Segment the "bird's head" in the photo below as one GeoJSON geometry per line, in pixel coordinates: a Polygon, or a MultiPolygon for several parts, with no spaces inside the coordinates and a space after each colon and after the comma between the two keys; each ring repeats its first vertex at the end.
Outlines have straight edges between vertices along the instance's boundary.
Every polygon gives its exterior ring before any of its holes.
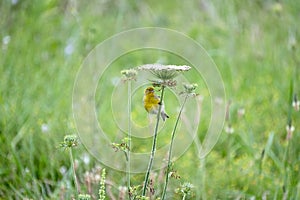
{"type": "Polygon", "coordinates": [[[154,88],[152,87],[147,87],[145,90],[145,94],[155,93],[154,92],[154,88]]]}

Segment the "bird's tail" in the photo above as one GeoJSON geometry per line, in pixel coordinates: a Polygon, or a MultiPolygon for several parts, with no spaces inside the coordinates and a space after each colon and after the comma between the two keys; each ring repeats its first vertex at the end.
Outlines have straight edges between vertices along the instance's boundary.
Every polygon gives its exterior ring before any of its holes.
{"type": "Polygon", "coordinates": [[[169,117],[163,110],[161,113],[161,116],[164,122],[166,119],[166,118],[170,118],[169,117]]]}

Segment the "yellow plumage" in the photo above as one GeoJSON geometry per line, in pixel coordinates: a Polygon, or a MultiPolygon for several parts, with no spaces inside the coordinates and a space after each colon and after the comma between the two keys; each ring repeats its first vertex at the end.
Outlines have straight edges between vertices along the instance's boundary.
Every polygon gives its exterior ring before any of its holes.
{"type": "MultiPolygon", "coordinates": [[[[145,89],[143,101],[144,103],[144,107],[148,113],[153,114],[157,114],[159,110],[159,105],[161,104],[160,99],[154,92],[154,88],[153,87],[149,87],[145,89]]],[[[164,122],[166,118],[169,118],[169,116],[165,113],[164,106],[162,103],[161,112],[161,116],[164,122]]]]}

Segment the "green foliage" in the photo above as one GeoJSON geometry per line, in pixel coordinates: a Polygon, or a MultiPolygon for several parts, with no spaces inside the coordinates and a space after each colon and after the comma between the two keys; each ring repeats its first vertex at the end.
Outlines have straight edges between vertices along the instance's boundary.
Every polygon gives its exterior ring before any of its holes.
{"type": "MultiPolygon", "coordinates": [[[[175,162],[174,166],[186,180],[194,185],[195,199],[235,199],[240,198],[299,199],[300,177],[300,170],[299,123],[300,112],[291,108],[293,95],[299,96],[299,51],[300,31],[299,16],[300,4],[295,0],[273,1],[242,1],[232,0],[225,3],[219,0],[182,2],[178,0],[170,1],[80,1],[76,0],[64,1],[53,0],[43,1],[16,1],[2,0],[0,4],[0,114],[0,199],[70,199],[76,190],[69,178],[72,173],[69,160],[56,147],[63,135],[76,132],[72,112],[72,94],[74,81],[82,60],[97,44],[116,33],[130,28],[156,26],[174,29],[187,34],[204,47],[217,65],[224,80],[227,96],[232,102],[230,107],[231,125],[234,130],[233,134],[223,133],[213,151],[203,160],[197,160],[197,143],[175,162]],[[296,127],[290,140],[286,140],[286,127],[289,120],[296,127]],[[239,114],[240,109],[244,109],[244,114],[239,114]]],[[[106,92],[96,94],[97,103],[101,102],[100,119],[114,119],[107,111],[111,103],[98,100],[107,98],[114,87],[111,78],[120,76],[120,70],[147,63],[154,63],[161,58],[165,63],[188,64],[180,58],[167,52],[147,50],[147,56],[137,51],[117,59],[105,73],[106,80],[99,80],[99,88],[104,87],[106,92]]],[[[204,81],[192,70],[186,74],[198,84],[197,92],[204,96],[202,104],[201,122],[199,126],[199,140],[202,141],[210,121],[211,100],[204,81]]],[[[78,177],[83,190],[89,187],[84,185],[84,173],[97,165],[95,159],[86,165],[81,156],[87,151],[79,146],[74,155],[78,177]]],[[[133,97],[133,120],[146,121],[144,110],[139,106],[141,97],[137,95],[133,97]]],[[[105,177],[117,185],[125,185],[124,173],[112,171],[105,177]]],[[[148,151],[150,143],[132,139],[135,151],[148,151]]],[[[175,113],[177,102],[175,98],[165,99],[166,109],[170,115],[175,113]]],[[[170,200],[179,196],[173,192],[178,186],[178,182],[171,180],[167,196],[170,200]]],[[[107,120],[103,129],[115,133],[119,130],[112,120],[107,120]]],[[[161,135],[159,147],[168,144],[169,137],[161,135]]],[[[143,176],[138,176],[133,180],[133,184],[143,182],[143,176]]],[[[119,190],[115,187],[110,190],[116,197],[119,190]]],[[[112,141],[117,141],[115,135],[110,135],[112,141]]]]}

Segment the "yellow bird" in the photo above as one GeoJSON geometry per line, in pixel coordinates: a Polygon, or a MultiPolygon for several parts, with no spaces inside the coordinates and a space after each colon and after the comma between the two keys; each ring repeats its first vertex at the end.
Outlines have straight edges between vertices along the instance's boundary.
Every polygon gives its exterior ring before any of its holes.
{"type": "Polygon", "coordinates": [[[144,103],[144,107],[149,114],[157,114],[159,110],[159,105],[161,105],[161,113],[160,113],[163,120],[163,121],[167,120],[165,119],[170,117],[166,114],[166,113],[164,109],[164,105],[161,103],[160,99],[154,92],[154,88],[152,87],[148,87],[145,89],[143,101],[144,103]]]}

